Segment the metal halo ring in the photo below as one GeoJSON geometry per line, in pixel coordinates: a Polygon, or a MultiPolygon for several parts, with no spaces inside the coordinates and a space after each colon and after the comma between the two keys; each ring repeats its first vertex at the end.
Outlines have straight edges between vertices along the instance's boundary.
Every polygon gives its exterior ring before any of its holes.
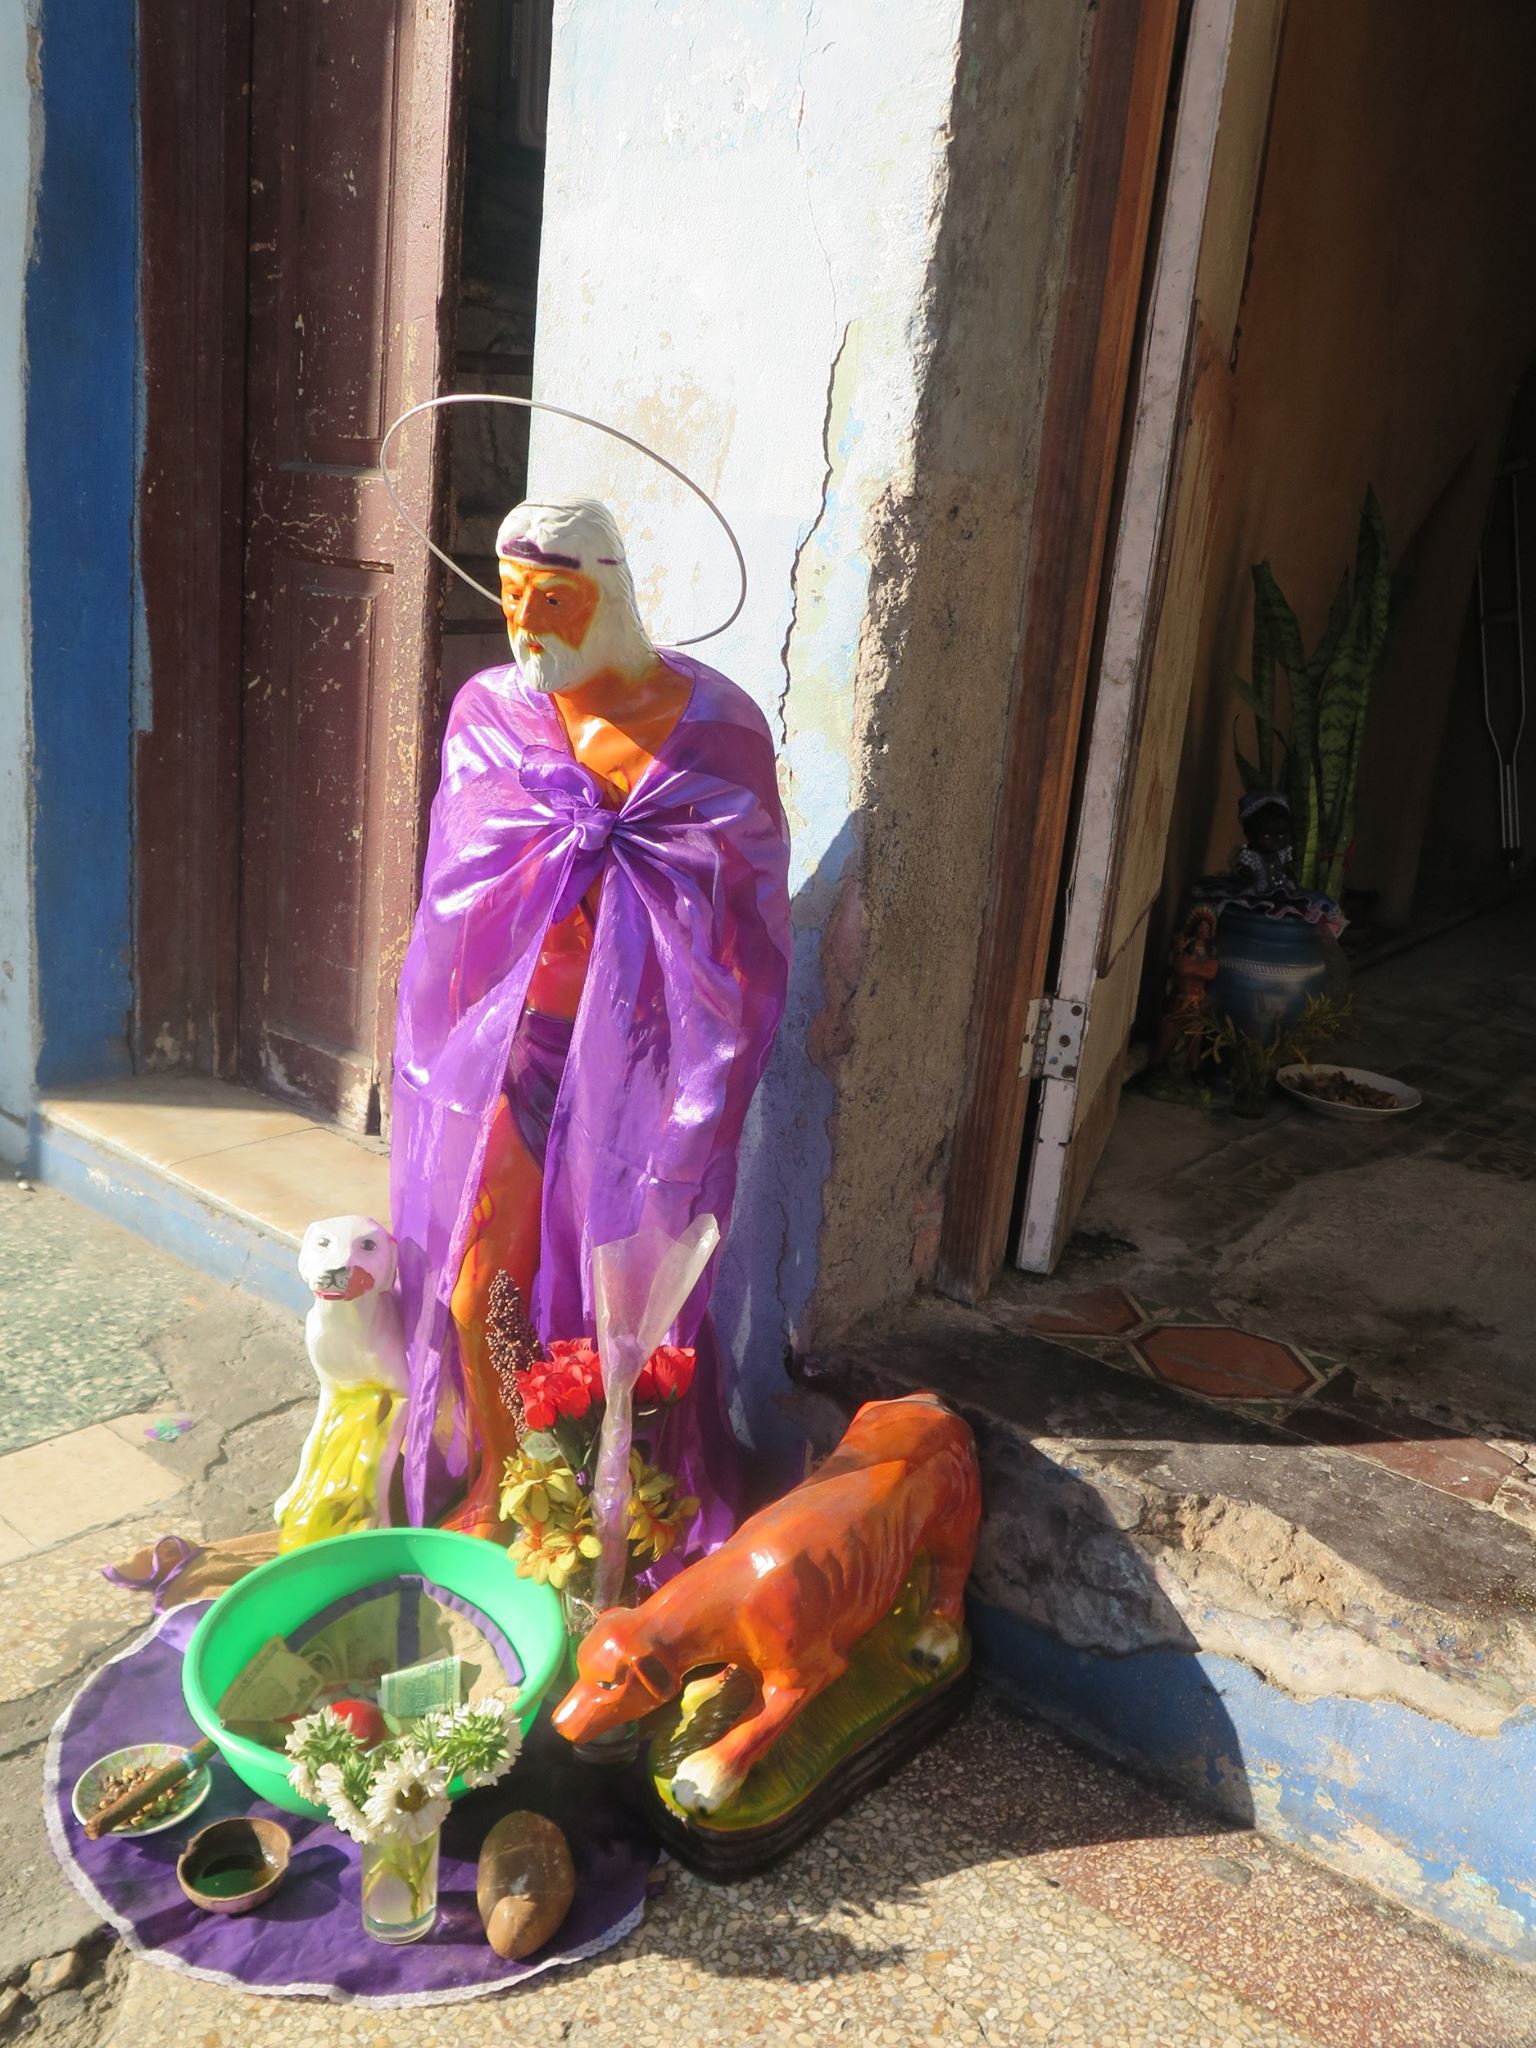
{"type": "Polygon", "coordinates": [[[414,416],[443,406],[479,403],[502,404],[543,411],[592,427],[650,457],[700,499],[722,527],[734,553],[740,577],[740,591],[734,608],[725,620],[708,632],[670,642],[679,648],[697,644],[725,633],[741,614],[746,601],[748,581],[745,557],[733,529],[709,494],[677,466],[641,440],[602,421],[555,404],[511,394],[479,393],[446,394],[420,402],[400,414],[389,426],[380,444],[379,465],[386,491],[399,517],[441,563],[500,610],[502,598],[482,585],[458,565],[407,512],[396,491],[387,466],[387,449],[394,434],[414,416]]]}

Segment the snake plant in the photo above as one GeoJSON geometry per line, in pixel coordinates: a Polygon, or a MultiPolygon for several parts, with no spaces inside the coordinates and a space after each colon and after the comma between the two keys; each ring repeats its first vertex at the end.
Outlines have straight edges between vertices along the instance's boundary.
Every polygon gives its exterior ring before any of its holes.
{"type": "Polygon", "coordinates": [[[1382,512],[1374,490],[1368,487],[1361,514],[1353,576],[1346,570],[1333,600],[1324,634],[1309,658],[1305,652],[1297,617],[1282,593],[1266,559],[1253,567],[1254,611],[1251,682],[1235,678],[1236,693],[1255,717],[1257,758],[1250,761],[1234,746],[1246,791],[1282,789],[1289,800],[1295,837],[1295,876],[1300,885],[1339,898],[1345,860],[1353,835],[1356,791],[1369,694],[1386,639],[1392,584],[1382,512]],[[1289,686],[1290,730],[1281,731],[1276,698],[1276,669],[1284,669],[1289,686]]]}

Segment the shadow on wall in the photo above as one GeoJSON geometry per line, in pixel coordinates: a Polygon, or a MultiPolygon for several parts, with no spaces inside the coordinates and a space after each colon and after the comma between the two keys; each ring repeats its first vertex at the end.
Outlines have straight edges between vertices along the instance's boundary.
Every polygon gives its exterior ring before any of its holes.
{"type": "Polygon", "coordinates": [[[812,1058],[813,1028],[827,1004],[822,938],[854,850],[855,822],[848,817],[792,901],[793,959],[783,1020],[744,1130],[733,1220],[710,1301],[723,1353],[733,1360],[732,1421],[749,1450],[749,1484],[763,1498],[801,1476],[804,1438],[785,1413],[786,1361],[816,1281],[818,1243],[832,1152],[833,1084],[812,1058]]]}
{"type": "MultiPolygon", "coordinates": [[[[1255,1813],[1239,1732],[1199,1656],[1199,1644],[1159,1585],[1148,1559],[1116,1522],[1104,1494],[1028,1443],[984,1406],[972,1406],[951,1389],[950,1396],[974,1432],[981,1466],[984,1518],[967,1608],[980,1668],[1001,1690],[1093,1747],[1158,1775],[1237,1826],[1252,1826],[1255,1813]]],[[[796,1366],[802,1389],[794,1398],[794,1413],[818,1456],[831,1449],[845,1425],[845,1404],[892,1390],[848,1383],[839,1367],[837,1400],[818,1390],[815,1359],[796,1366]]]]}

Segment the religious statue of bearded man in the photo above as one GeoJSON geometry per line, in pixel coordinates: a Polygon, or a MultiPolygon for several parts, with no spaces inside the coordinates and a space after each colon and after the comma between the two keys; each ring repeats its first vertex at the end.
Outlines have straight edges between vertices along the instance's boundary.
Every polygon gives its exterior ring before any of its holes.
{"type": "MultiPolygon", "coordinates": [[[[729,1224],[743,1121],[783,1008],[790,953],[786,831],[767,723],[745,691],[702,663],[652,647],[639,618],[623,545],[609,510],[585,500],[519,505],[503,522],[496,547],[513,663],[481,672],[461,688],[451,712],[416,924],[401,976],[394,1069],[391,1181],[412,1386],[404,1472],[410,1516],[498,1535],[500,1475],[517,1433],[487,1352],[483,1322],[492,1279],[509,1272],[543,1341],[594,1335],[592,1249],[652,1226],[678,1238],[698,1216],[729,1224]]],[[[702,1507],[678,1554],[695,1554],[729,1533],[737,1503],[736,1450],[707,1312],[713,1261],[681,1313],[671,1338],[699,1353],[691,1394],[667,1415],[660,1459],[702,1507]]]]}

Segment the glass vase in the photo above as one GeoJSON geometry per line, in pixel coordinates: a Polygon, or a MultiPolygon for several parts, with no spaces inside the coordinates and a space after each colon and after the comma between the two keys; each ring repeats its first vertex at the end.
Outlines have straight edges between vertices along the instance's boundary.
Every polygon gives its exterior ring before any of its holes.
{"type": "Polygon", "coordinates": [[[393,1836],[361,1845],[362,1916],[365,1933],[377,1941],[400,1945],[418,1940],[431,1930],[437,1915],[440,1830],[435,1830],[422,1841],[393,1836]]]}

